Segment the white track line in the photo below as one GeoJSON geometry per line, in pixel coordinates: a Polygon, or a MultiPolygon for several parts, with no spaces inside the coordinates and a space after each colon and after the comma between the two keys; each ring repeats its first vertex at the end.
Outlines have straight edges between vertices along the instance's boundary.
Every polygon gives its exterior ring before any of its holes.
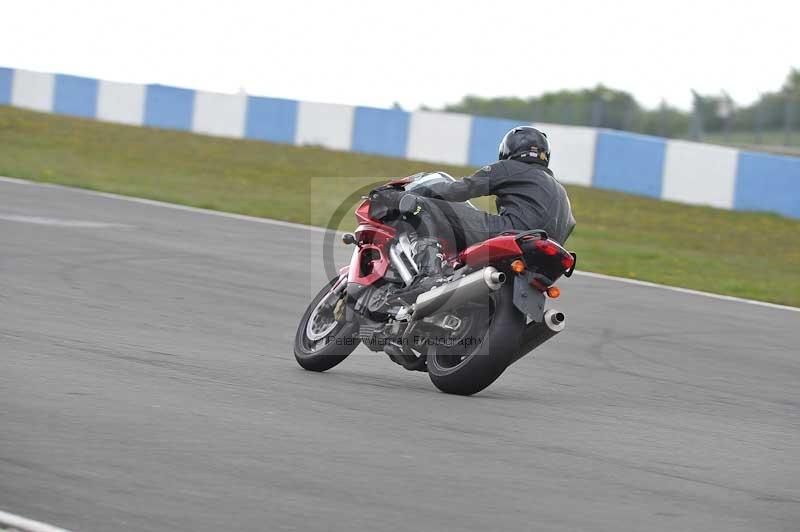
{"type": "Polygon", "coordinates": [[[711,293],[690,289],[659,284],[651,282],[612,276],[598,273],[581,271],[576,271],[575,274],[586,277],[606,280],[646,287],[656,288],[686,294],[706,297],[726,301],[749,304],[763,307],[796,312],[800,312],[800,308],[755,300],[746,299],[737,297],[711,293]]]}
{"type": "Polygon", "coordinates": [[[57,184],[36,182],[22,179],[0,176],[0,182],[32,186],[64,189],[89,195],[160,207],[223,217],[233,219],[312,231],[322,233],[327,232],[325,228],[303,224],[226,212],[189,206],[142,198],[73,187],[57,184]]]}
{"type": "Polygon", "coordinates": [[[134,226],[125,224],[97,222],[78,220],[71,220],[34,216],[25,216],[0,213],[0,221],[8,221],[12,222],[61,227],[78,228],[134,228],[134,226]]]}
{"type": "Polygon", "coordinates": [[[12,514],[6,512],[0,511],[0,527],[7,529],[25,532],[68,532],[67,530],[12,514]]]}
{"type": "MultiPolygon", "coordinates": [[[[324,228],[296,223],[212,210],[117,194],[90,190],[47,183],[42,183],[19,179],[0,176],[0,182],[43,187],[61,188],[90,195],[184,211],[193,212],[245,221],[312,231],[323,233],[328,231],[324,228]]],[[[597,273],[581,271],[575,271],[576,275],[658,289],[732,302],[749,304],[762,307],[795,312],[800,312],[800,308],[766,302],[710,293],[701,291],[671,286],[650,282],[618,277],[597,273]]]]}

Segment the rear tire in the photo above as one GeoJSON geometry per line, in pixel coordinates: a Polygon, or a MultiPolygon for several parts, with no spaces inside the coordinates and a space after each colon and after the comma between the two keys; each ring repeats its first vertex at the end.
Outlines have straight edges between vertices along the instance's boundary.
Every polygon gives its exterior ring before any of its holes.
{"type": "MultiPolygon", "coordinates": [[[[344,360],[360,344],[357,335],[357,323],[348,323],[344,321],[339,321],[334,325],[330,323],[331,330],[325,333],[323,338],[315,341],[308,336],[309,322],[315,312],[321,312],[318,308],[325,298],[329,296],[331,289],[339,278],[333,278],[316,296],[309,305],[300,321],[295,337],[294,346],[294,352],[296,360],[300,366],[309,371],[321,372],[332,368],[344,360]]],[[[332,315],[331,319],[336,321],[332,315]]]]}
{"type": "Polygon", "coordinates": [[[427,358],[427,367],[430,379],[437,388],[446,393],[461,395],[472,395],[484,389],[496,380],[505,370],[511,362],[516,352],[525,323],[525,316],[513,306],[513,282],[507,282],[504,286],[489,297],[492,310],[491,321],[479,345],[461,360],[454,360],[454,355],[443,354],[441,349],[436,347],[429,350],[427,358]]]}

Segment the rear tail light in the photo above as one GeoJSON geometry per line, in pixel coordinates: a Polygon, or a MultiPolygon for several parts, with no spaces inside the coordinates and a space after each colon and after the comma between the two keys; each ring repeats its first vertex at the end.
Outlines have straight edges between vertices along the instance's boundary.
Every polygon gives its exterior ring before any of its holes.
{"type": "Polygon", "coordinates": [[[542,252],[546,255],[552,256],[559,253],[559,248],[552,242],[548,240],[537,240],[534,244],[536,249],[542,252]]]}
{"type": "MultiPolygon", "coordinates": [[[[548,238],[546,234],[541,234],[537,240],[521,238],[523,254],[526,270],[530,270],[543,276],[545,280],[545,288],[540,289],[543,291],[561,276],[570,277],[574,271],[577,260],[576,254],[567,251],[558,243],[548,238]]],[[[532,237],[534,235],[524,235],[532,237]]]]}
{"type": "Polygon", "coordinates": [[[551,256],[559,255],[561,264],[564,270],[569,270],[573,267],[575,260],[573,256],[565,251],[553,242],[548,240],[537,240],[534,244],[536,249],[546,255],[551,256]]]}

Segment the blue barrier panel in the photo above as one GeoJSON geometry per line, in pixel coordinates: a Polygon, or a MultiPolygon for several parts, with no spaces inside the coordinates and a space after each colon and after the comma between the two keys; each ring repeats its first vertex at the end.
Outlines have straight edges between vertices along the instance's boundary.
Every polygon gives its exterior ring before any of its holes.
{"type": "Polygon", "coordinates": [[[352,151],[398,157],[405,156],[408,138],[410,114],[401,110],[391,110],[362,107],[356,107],[354,115],[352,151]]]}
{"type": "Polygon", "coordinates": [[[593,183],[594,187],[610,189],[659,198],[661,193],[666,144],[664,139],[653,137],[613,131],[599,131],[597,139],[593,183]]]}
{"type": "Polygon", "coordinates": [[[192,123],[195,91],[167,86],[151,84],[146,86],[144,125],[154,127],[169,129],[190,130],[192,123]]]}
{"type": "Polygon", "coordinates": [[[88,118],[95,118],[98,98],[98,80],[89,78],[60,74],[56,74],[53,101],[53,113],[70,115],[88,118]]]}
{"type": "Polygon", "coordinates": [[[0,67],[0,105],[9,105],[11,102],[11,95],[13,79],[13,70],[8,68],[0,67]]]}
{"type": "Polygon", "coordinates": [[[247,101],[245,137],[267,141],[293,144],[295,138],[298,109],[298,102],[294,100],[250,96],[247,101]]]}
{"type": "Polygon", "coordinates": [[[482,166],[496,161],[498,157],[498,147],[504,135],[512,128],[521,125],[530,125],[525,123],[517,121],[502,119],[482,117],[473,117],[470,134],[469,149],[469,164],[473,166],[482,166]]]}
{"type": "Polygon", "coordinates": [[[735,210],[759,210],[776,212],[788,216],[800,218],[800,158],[789,157],[747,152],[739,152],[738,167],[735,185],[734,206],[735,210]]]}

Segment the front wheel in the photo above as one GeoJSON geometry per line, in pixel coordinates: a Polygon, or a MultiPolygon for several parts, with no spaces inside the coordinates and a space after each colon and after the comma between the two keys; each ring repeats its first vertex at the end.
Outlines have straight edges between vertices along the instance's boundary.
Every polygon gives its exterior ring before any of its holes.
{"type": "Polygon", "coordinates": [[[300,321],[295,337],[294,352],[298,364],[306,370],[321,372],[332,368],[344,360],[357,346],[359,342],[357,335],[357,323],[348,323],[345,319],[346,292],[342,291],[337,295],[332,290],[338,279],[333,279],[324,287],[311,302],[300,321]]]}
{"type": "Polygon", "coordinates": [[[445,343],[434,342],[427,352],[427,367],[430,379],[437,388],[446,393],[462,395],[472,395],[484,389],[496,380],[506,370],[518,348],[520,337],[525,325],[525,316],[513,306],[513,283],[506,283],[501,289],[495,292],[479,305],[471,304],[471,308],[466,307],[459,318],[466,329],[455,342],[445,343]]]}

